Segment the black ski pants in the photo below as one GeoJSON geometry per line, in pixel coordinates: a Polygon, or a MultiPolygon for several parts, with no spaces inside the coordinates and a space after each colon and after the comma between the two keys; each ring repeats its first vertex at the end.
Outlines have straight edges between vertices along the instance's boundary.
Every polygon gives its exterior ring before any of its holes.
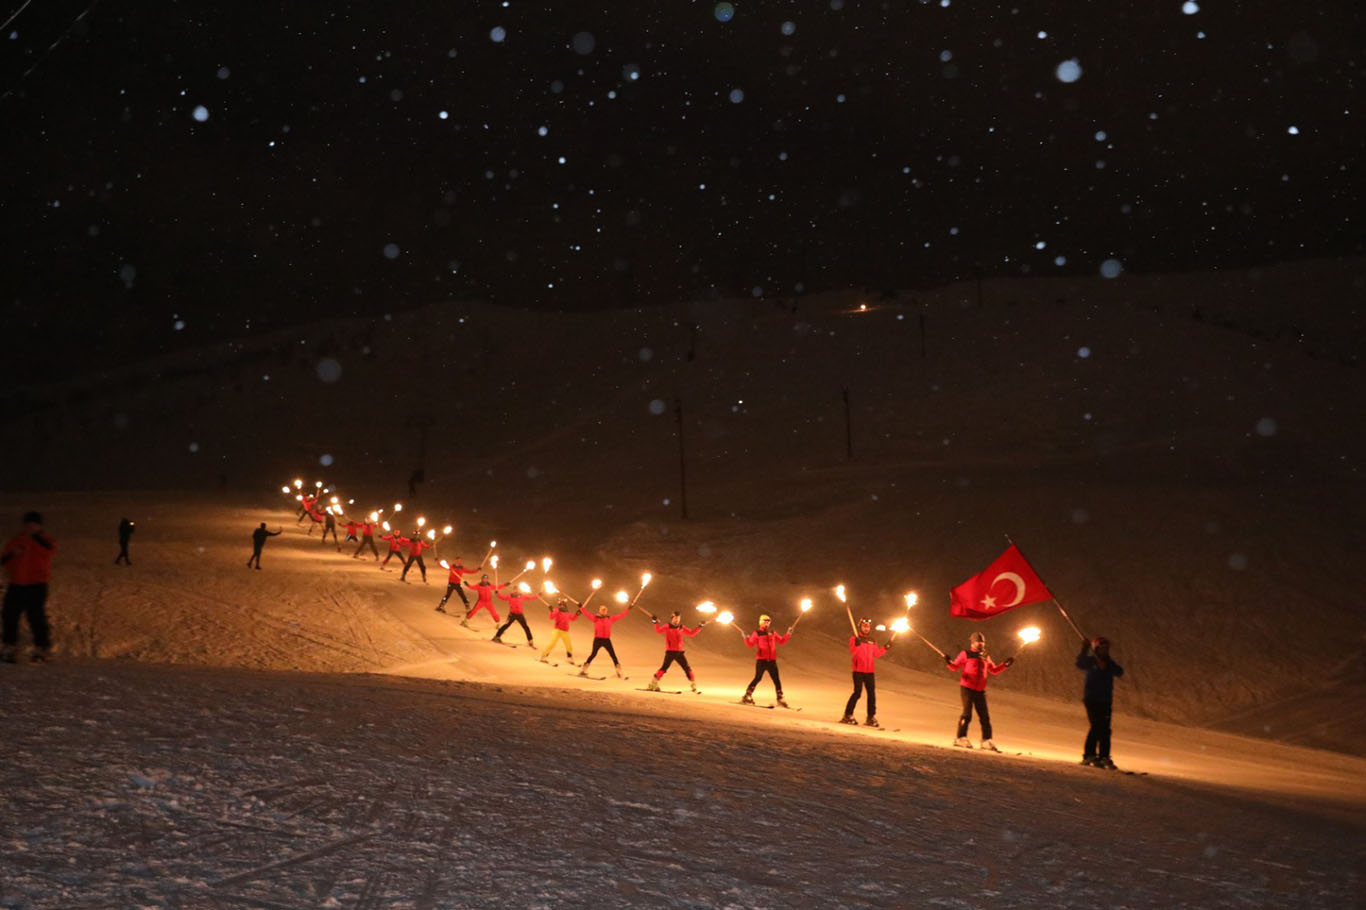
{"type": "Polygon", "coordinates": [[[867,717],[871,719],[876,715],[875,673],[852,672],[853,691],[846,705],[845,716],[852,715],[860,697],[866,687],[867,693],[867,717]]]}
{"type": "Polygon", "coordinates": [[[958,723],[956,736],[960,738],[966,737],[974,708],[976,709],[977,715],[981,730],[981,739],[986,740],[992,739],[992,729],[985,692],[972,689],[965,686],[960,686],[960,693],[962,705],[962,711],[958,723]]]}
{"type": "Polygon", "coordinates": [[[525,634],[528,643],[533,642],[533,637],[523,613],[510,613],[505,621],[496,631],[495,637],[500,638],[507,629],[515,622],[520,624],[525,634]]]}
{"type": "Polygon", "coordinates": [[[774,684],[776,695],[781,698],[782,694],[782,685],[780,681],[778,667],[776,659],[757,659],[754,678],[747,688],[747,693],[752,693],[760,682],[765,671],[769,674],[774,684]]]}
{"type": "Polygon", "coordinates": [[[458,582],[448,584],[445,594],[442,598],[439,605],[443,607],[453,592],[458,594],[468,613],[470,604],[461,586],[458,582]]]}
{"type": "Polygon", "coordinates": [[[656,679],[662,678],[673,663],[677,662],[684,671],[689,680],[694,680],[694,675],[686,658],[685,652],[681,650],[666,650],[663,663],[661,667],[655,674],[656,679]]]}
{"type": "Polygon", "coordinates": [[[1084,758],[1110,758],[1111,746],[1111,724],[1112,702],[1084,701],[1090,727],[1084,743],[1084,758]]]}
{"type": "Polygon", "coordinates": [[[590,655],[582,666],[585,668],[592,662],[600,650],[606,650],[615,665],[619,665],[619,661],[614,649],[610,638],[600,637],[595,637],[590,655]]]}
{"type": "Polygon", "coordinates": [[[0,612],[3,629],[2,641],[5,646],[14,647],[17,643],[20,616],[26,617],[35,647],[44,650],[51,647],[50,629],[45,610],[48,587],[46,583],[21,585],[11,584],[6,590],[0,612]]]}
{"type": "Polygon", "coordinates": [[[372,536],[364,536],[361,540],[352,558],[359,556],[360,553],[368,547],[378,560],[378,554],[372,536]]]}

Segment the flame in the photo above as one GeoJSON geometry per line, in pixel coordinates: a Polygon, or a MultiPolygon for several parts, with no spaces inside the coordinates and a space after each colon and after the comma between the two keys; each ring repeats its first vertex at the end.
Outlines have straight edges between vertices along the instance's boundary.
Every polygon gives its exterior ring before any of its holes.
{"type": "Polygon", "coordinates": [[[301,502],[303,498],[302,494],[299,494],[295,496],[296,501],[300,501],[301,502]]]}
{"type": "Polygon", "coordinates": [[[335,496],[331,498],[331,502],[334,504],[338,504],[339,502],[339,498],[335,496]]]}
{"type": "Polygon", "coordinates": [[[535,568],[536,564],[535,560],[528,560],[525,566],[525,570],[529,571],[535,568]]]}
{"type": "Polygon", "coordinates": [[[847,603],[847,600],[845,592],[845,585],[841,584],[836,586],[835,593],[838,599],[843,603],[847,603]]]}
{"type": "Polygon", "coordinates": [[[542,566],[543,572],[548,572],[553,563],[552,557],[547,556],[542,559],[542,566]]]}
{"type": "Polygon", "coordinates": [[[369,515],[369,520],[373,522],[378,520],[379,516],[378,512],[372,511],[369,515]]]}
{"type": "Polygon", "coordinates": [[[603,583],[601,579],[593,579],[591,583],[592,590],[596,590],[601,587],[603,583]]]}
{"type": "Polygon", "coordinates": [[[497,544],[497,540],[490,540],[489,545],[490,549],[495,548],[496,548],[497,544]]]}
{"type": "Polygon", "coordinates": [[[909,631],[910,627],[909,621],[903,617],[894,621],[891,625],[892,630],[897,633],[903,633],[909,631]]]}
{"type": "Polygon", "coordinates": [[[699,604],[694,608],[699,612],[705,614],[714,614],[717,612],[717,608],[713,602],[709,601],[705,601],[699,604]]]}
{"type": "Polygon", "coordinates": [[[715,620],[722,624],[730,624],[734,619],[733,614],[729,611],[721,611],[715,620]]]}
{"type": "Polygon", "coordinates": [[[323,484],[322,483],[321,481],[317,481],[319,482],[315,482],[315,488],[321,488],[323,484]]]}
{"type": "Polygon", "coordinates": [[[417,526],[420,528],[426,525],[426,521],[425,517],[418,517],[417,522],[417,526]]]}
{"type": "Polygon", "coordinates": [[[382,525],[383,530],[388,531],[392,530],[391,529],[390,525],[386,520],[382,525]]]}
{"type": "Polygon", "coordinates": [[[918,601],[918,595],[914,592],[910,592],[904,595],[905,602],[908,609],[914,607],[918,601]]]}
{"type": "Polygon", "coordinates": [[[642,574],[641,581],[641,587],[642,589],[650,583],[652,579],[651,573],[647,572],[642,574]]]}
{"type": "Polygon", "coordinates": [[[282,487],[282,493],[288,494],[291,492],[291,488],[287,485],[282,487]]]}
{"type": "Polygon", "coordinates": [[[301,488],[302,484],[302,479],[295,479],[293,483],[294,487],[297,489],[301,488]]]}
{"type": "Polygon", "coordinates": [[[427,537],[432,540],[435,540],[436,534],[435,529],[429,529],[427,533],[427,537]]]}
{"type": "Polygon", "coordinates": [[[887,631],[887,625],[880,623],[875,626],[876,631],[887,631]]]}
{"type": "Polygon", "coordinates": [[[395,503],[394,508],[394,512],[402,512],[402,503],[395,503]]]}
{"type": "Polygon", "coordinates": [[[559,593],[559,592],[552,580],[545,580],[543,584],[543,589],[545,593],[554,595],[559,593]]]}
{"type": "Polygon", "coordinates": [[[444,535],[448,535],[453,531],[453,526],[449,525],[443,526],[442,533],[444,535]]]}
{"type": "Polygon", "coordinates": [[[445,559],[441,559],[437,562],[441,567],[449,569],[450,565],[445,559]]]}
{"type": "Polygon", "coordinates": [[[1018,634],[1022,641],[1026,644],[1032,643],[1040,639],[1041,631],[1036,627],[1027,627],[1020,630],[1018,634]]]}
{"type": "Polygon", "coordinates": [[[628,593],[623,590],[616,592],[615,597],[616,601],[623,604],[628,603],[630,599],[628,593]]]}
{"type": "Polygon", "coordinates": [[[491,559],[491,565],[494,569],[498,569],[499,559],[499,555],[493,555],[491,559]]]}
{"type": "Polygon", "coordinates": [[[803,613],[809,612],[813,607],[813,603],[811,598],[803,598],[800,602],[800,608],[803,613]]]}
{"type": "Polygon", "coordinates": [[[519,590],[524,594],[530,595],[531,589],[528,583],[524,582],[520,582],[518,586],[519,590]]]}

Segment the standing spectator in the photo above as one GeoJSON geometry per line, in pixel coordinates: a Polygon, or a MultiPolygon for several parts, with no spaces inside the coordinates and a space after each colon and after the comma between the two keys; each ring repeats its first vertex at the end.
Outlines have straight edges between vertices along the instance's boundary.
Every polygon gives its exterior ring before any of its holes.
{"type": "Polygon", "coordinates": [[[19,620],[21,616],[26,617],[33,640],[32,661],[39,662],[49,659],[51,648],[50,631],[45,608],[51,574],[51,561],[56,549],[56,542],[43,531],[41,514],[35,511],[24,514],[21,521],[21,532],[7,543],[0,555],[0,565],[5,566],[9,579],[2,606],[3,643],[0,647],[0,660],[12,663],[16,660],[19,620]]]}
{"type": "Polygon", "coordinates": [[[131,537],[135,529],[135,523],[126,517],[121,519],[118,528],[118,539],[120,547],[120,551],[114,562],[117,566],[121,562],[131,567],[131,561],[128,550],[131,537]]]}
{"type": "Polygon", "coordinates": [[[1117,769],[1111,758],[1111,722],[1114,678],[1123,676],[1124,669],[1110,657],[1108,638],[1098,637],[1084,642],[1075,663],[1078,669],[1085,671],[1083,702],[1088,716],[1089,728],[1084,744],[1084,752],[1081,764],[1112,770],[1117,769]]]}
{"type": "Polygon", "coordinates": [[[263,547],[268,537],[277,536],[283,532],[280,528],[275,532],[269,532],[266,528],[266,523],[262,522],[252,534],[253,548],[253,553],[247,562],[247,566],[251,567],[254,561],[256,570],[261,570],[260,559],[263,547]]]}

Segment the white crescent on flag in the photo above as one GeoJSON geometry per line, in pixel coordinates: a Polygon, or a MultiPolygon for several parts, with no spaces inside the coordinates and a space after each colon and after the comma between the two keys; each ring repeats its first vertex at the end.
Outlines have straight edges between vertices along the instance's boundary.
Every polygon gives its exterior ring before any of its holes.
{"type": "Polygon", "coordinates": [[[1008,609],[1017,605],[1023,600],[1026,589],[1025,583],[1021,576],[1013,572],[1002,572],[994,578],[989,589],[994,589],[997,583],[1003,580],[1009,580],[1015,587],[1014,598],[1007,603],[997,606],[995,599],[989,595],[983,599],[983,606],[988,609],[997,609],[1001,610],[1008,609]]]}

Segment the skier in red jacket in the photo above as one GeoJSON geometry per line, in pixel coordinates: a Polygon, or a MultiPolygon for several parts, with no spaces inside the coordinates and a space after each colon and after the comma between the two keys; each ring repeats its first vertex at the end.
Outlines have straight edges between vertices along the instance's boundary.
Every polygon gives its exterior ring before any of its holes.
{"type": "Polygon", "coordinates": [[[786,707],[776,659],[776,650],[779,645],[786,644],[791,638],[791,630],[785,634],[777,634],[771,630],[771,617],[764,613],[759,618],[757,630],[744,639],[746,646],[755,649],[756,657],[755,674],[741,701],[745,704],[754,704],[753,693],[765,672],[769,673],[775,688],[776,702],[779,706],[786,707]]]}
{"type": "Polygon", "coordinates": [[[958,723],[954,745],[958,747],[973,748],[967,733],[975,706],[981,730],[981,748],[990,751],[999,751],[992,741],[992,729],[985,692],[988,675],[998,675],[1014,663],[1014,658],[1009,658],[999,664],[995,663],[987,653],[984,634],[975,631],[970,637],[969,647],[954,658],[945,657],[946,665],[949,670],[955,672],[961,671],[960,688],[962,711],[958,723]]]}
{"type": "Polygon", "coordinates": [[[468,615],[470,608],[469,601],[463,590],[462,583],[463,576],[478,571],[482,566],[476,567],[475,571],[463,567],[461,557],[455,556],[452,561],[441,560],[439,564],[443,567],[448,569],[448,585],[444,595],[435,609],[440,612],[446,612],[444,606],[453,592],[458,594],[468,615]]]}
{"type": "Polygon", "coordinates": [[[857,724],[852,714],[865,687],[868,696],[865,726],[879,727],[876,717],[875,672],[875,661],[886,654],[891,644],[879,645],[872,638],[872,621],[862,617],[857,623],[858,635],[851,635],[849,642],[852,666],[853,690],[840,723],[857,724]]]}
{"type": "Polygon", "coordinates": [[[525,590],[514,588],[512,592],[506,594],[502,593],[502,589],[508,587],[508,584],[498,585],[494,594],[500,599],[508,603],[509,607],[507,619],[497,630],[492,640],[501,643],[501,635],[515,622],[520,624],[525,634],[528,646],[534,647],[533,637],[525,618],[523,607],[525,601],[534,597],[530,592],[529,587],[525,590]]]}
{"type": "Polygon", "coordinates": [[[493,593],[495,589],[487,574],[482,574],[479,584],[471,584],[467,581],[462,581],[463,585],[476,591],[476,604],[467,611],[461,622],[462,626],[469,627],[469,620],[481,609],[486,609],[492,617],[495,623],[500,623],[500,618],[493,603],[493,593]]]}
{"type": "Polygon", "coordinates": [[[580,606],[580,612],[592,620],[594,627],[594,637],[593,646],[589,656],[582,666],[579,675],[587,676],[587,669],[600,650],[606,650],[613,661],[617,676],[625,679],[621,667],[610,638],[612,626],[630,613],[630,605],[617,615],[608,615],[609,607],[604,604],[599,606],[597,615],[590,614],[580,606]]]}
{"type": "Polygon", "coordinates": [[[575,665],[572,656],[572,641],[569,631],[569,624],[579,618],[579,612],[569,610],[566,596],[560,595],[557,604],[549,611],[549,618],[554,626],[554,631],[550,642],[539,658],[543,662],[548,662],[549,654],[557,642],[563,641],[565,647],[567,662],[571,665],[575,665]]]}
{"type": "Polygon", "coordinates": [[[406,575],[415,563],[419,567],[423,582],[427,583],[425,564],[422,558],[422,554],[425,549],[434,549],[434,544],[427,542],[417,533],[408,542],[408,556],[400,577],[400,581],[406,581],[406,575]]]}
{"type": "Polygon", "coordinates": [[[30,658],[36,662],[47,661],[51,648],[50,629],[45,608],[51,574],[51,562],[57,548],[56,542],[43,531],[42,516],[37,512],[28,512],[22,516],[20,533],[7,542],[0,556],[0,563],[8,573],[9,581],[0,610],[0,623],[3,629],[0,660],[15,663],[20,616],[26,617],[32,637],[34,649],[30,658]]]}
{"type": "Polygon", "coordinates": [[[375,545],[373,535],[375,528],[375,523],[367,519],[358,524],[358,528],[360,535],[360,542],[356,550],[353,554],[353,558],[357,558],[366,547],[370,549],[376,560],[379,559],[375,545]]]}
{"type": "MultiPolygon", "coordinates": [[[[386,535],[381,535],[381,540],[389,541],[389,550],[383,560],[378,567],[383,571],[390,559],[404,550],[409,541],[405,538],[399,532],[395,530],[386,535]]],[[[401,555],[399,560],[402,561],[401,555]]]]}
{"type": "Polygon", "coordinates": [[[657,617],[651,616],[651,621],[656,632],[665,635],[666,648],[663,663],[646,686],[651,691],[660,691],[659,682],[673,663],[677,662],[685,672],[693,692],[698,692],[694,673],[687,660],[684,650],[684,638],[696,636],[707,623],[702,620],[695,629],[689,629],[682,624],[681,614],[675,610],[667,624],[659,624],[657,617]]]}

